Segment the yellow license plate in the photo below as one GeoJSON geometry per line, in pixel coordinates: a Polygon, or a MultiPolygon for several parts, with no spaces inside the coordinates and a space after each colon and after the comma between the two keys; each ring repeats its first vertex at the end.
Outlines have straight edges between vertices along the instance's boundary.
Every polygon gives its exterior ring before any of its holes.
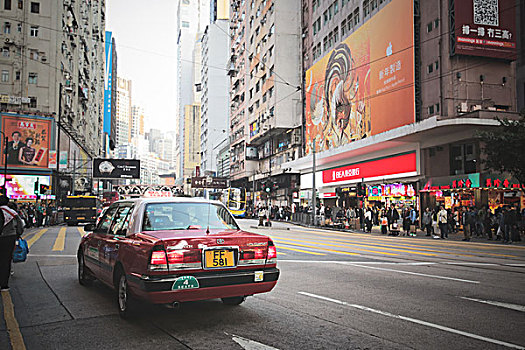
{"type": "Polygon", "coordinates": [[[235,267],[234,252],[231,250],[222,250],[218,249],[214,250],[205,250],[205,268],[220,268],[235,267]]]}
{"type": "Polygon", "coordinates": [[[77,219],[85,219],[85,217],[77,217],[77,219]]]}

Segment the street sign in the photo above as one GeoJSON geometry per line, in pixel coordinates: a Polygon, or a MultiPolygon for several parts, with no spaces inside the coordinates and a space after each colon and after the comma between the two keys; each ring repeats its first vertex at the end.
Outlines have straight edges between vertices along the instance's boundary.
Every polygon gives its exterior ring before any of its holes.
{"type": "Polygon", "coordinates": [[[194,188],[205,188],[220,189],[224,189],[228,187],[228,182],[227,178],[223,178],[207,176],[205,177],[192,177],[191,180],[191,187],[194,188]]]}

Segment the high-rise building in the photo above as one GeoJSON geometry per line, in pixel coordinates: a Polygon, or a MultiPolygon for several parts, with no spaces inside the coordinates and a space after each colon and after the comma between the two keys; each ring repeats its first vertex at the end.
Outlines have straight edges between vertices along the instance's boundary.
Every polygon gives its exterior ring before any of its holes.
{"type": "Polygon", "coordinates": [[[126,146],[131,144],[132,111],[132,81],[119,77],[117,79],[117,88],[116,103],[117,107],[116,114],[117,125],[116,132],[116,140],[117,146],[126,146]]]}
{"type": "MultiPolygon", "coordinates": [[[[258,183],[269,180],[275,183],[275,190],[264,198],[278,204],[286,202],[291,196],[290,188],[295,187],[297,177],[281,167],[282,163],[298,158],[300,149],[302,115],[301,82],[301,4],[301,0],[277,1],[231,1],[231,27],[232,31],[231,56],[229,65],[231,102],[230,133],[231,178],[233,186],[251,188],[254,182],[258,183]]],[[[256,187],[252,192],[252,197],[255,198],[256,187]]]]}
{"type": "Polygon", "coordinates": [[[505,202],[504,190],[520,185],[503,174],[494,174],[487,170],[483,162],[483,146],[475,135],[478,130],[489,130],[499,125],[495,118],[517,118],[516,80],[517,34],[517,8],[515,0],[500,0],[492,2],[449,0],[430,1],[396,0],[323,1],[317,0],[303,0],[303,13],[304,121],[304,157],[283,165],[301,173],[300,185],[294,200],[302,202],[301,194],[310,193],[314,184],[326,206],[353,206],[370,204],[401,207],[414,206],[421,208],[494,205],[505,202]],[[363,182],[367,187],[362,202],[356,196],[356,184],[363,182]],[[316,171],[312,173],[314,152],[317,166],[316,171]]]}
{"type": "Polygon", "coordinates": [[[1,79],[0,84],[1,110],[27,114],[54,115],[60,119],[62,127],[67,130],[71,142],[81,147],[84,153],[94,156],[102,155],[103,147],[102,120],[104,91],[104,54],[105,8],[104,1],[80,1],[51,0],[47,1],[4,1],[0,9],[2,20],[2,29],[0,35],[2,43],[2,54],[0,58],[1,79]],[[59,100],[61,96],[61,111],[59,111],[59,100]]]}
{"type": "Polygon", "coordinates": [[[227,88],[229,84],[229,79],[225,71],[229,57],[229,28],[228,13],[223,10],[229,8],[227,0],[213,2],[213,8],[220,10],[214,14],[215,18],[206,28],[202,38],[201,87],[202,91],[201,104],[201,131],[200,148],[202,156],[201,161],[201,170],[207,173],[217,173],[216,159],[219,143],[227,136],[229,108],[229,94],[227,88]]]}
{"type": "Polygon", "coordinates": [[[196,40],[199,37],[210,20],[210,0],[178,0],[177,9],[177,88],[176,105],[178,109],[176,120],[176,129],[179,133],[176,138],[178,141],[175,152],[177,181],[182,185],[184,168],[188,168],[184,162],[187,158],[184,147],[185,143],[185,135],[183,131],[187,129],[185,123],[188,118],[185,114],[187,107],[194,104],[194,94],[195,90],[194,81],[194,51],[196,40]]]}

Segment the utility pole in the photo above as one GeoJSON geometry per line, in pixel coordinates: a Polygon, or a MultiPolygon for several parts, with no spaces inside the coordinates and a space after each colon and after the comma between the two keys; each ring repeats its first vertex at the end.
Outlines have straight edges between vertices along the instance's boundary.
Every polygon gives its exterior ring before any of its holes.
{"type": "Polygon", "coordinates": [[[60,192],[59,194],[60,186],[59,187],[60,179],[59,173],[60,161],[60,133],[61,123],[60,123],[62,111],[61,111],[62,89],[62,83],[60,83],[59,86],[59,92],[58,109],[57,132],[57,137],[56,160],[56,171],[55,188],[54,192],[55,192],[57,204],[60,199],[60,192]]]}
{"type": "Polygon", "coordinates": [[[313,159],[312,174],[312,216],[313,220],[312,220],[314,227],[316,224],[316,219],[315,221],[316,215],[316,166],[315,141],[313,141],[312,144],[312,155],[313,159]]]}
{"type": "Polygon", "coordinates": [[[76,166],[76,151],[74,151],[73,154],[73,165],[72,182],[72,195],[75,195],[75,184],[76,166]]]}

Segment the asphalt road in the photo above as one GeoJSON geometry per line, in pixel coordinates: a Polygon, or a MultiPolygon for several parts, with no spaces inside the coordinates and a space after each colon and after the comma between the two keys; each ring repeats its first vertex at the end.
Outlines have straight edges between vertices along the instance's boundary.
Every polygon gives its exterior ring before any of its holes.
{"type": "Polygon", "coordinates": [[[525,348],[525,246],[382,236],[311,229],[276,223],[272,229],[255,227],[255,220],[240,220],[243,229],[271,235],[278,249],[281,278],[272,292],[251,297],[239,307],[226,307],[218,300],[183,304],[178,311],[142,304],[139,313],[133,321],[123,321],[118,317],[114,292],[98,283],[90,287],[82,287],[77,283],[75,255],[82,232],[78,227],[60,227],[27,230],[27,240],[31,246],[28,261],[16,265],[9,293],[2,292],[2,317],[0,321],[0,350],[24,345],[28,349],[352,349],[484,349],[525,348]],[[14,315],[10,314],[10,304],[14,305],[14,315]]]}

